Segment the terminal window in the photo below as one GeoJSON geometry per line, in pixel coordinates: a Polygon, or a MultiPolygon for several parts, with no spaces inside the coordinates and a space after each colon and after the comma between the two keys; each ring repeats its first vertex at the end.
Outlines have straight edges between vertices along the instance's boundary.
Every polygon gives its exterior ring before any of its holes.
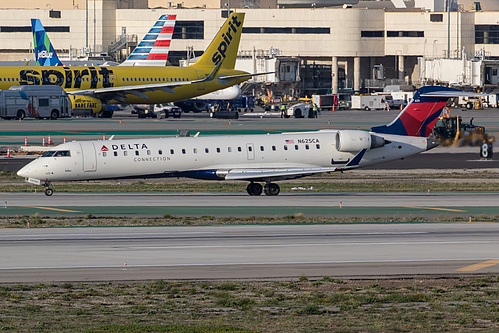
{"type": "Polygon", "coordinates": [[[172,37],[172,39],[204,39],[204,21],[176,21],[175,26],[172,37]]]}
{"type": "Polygon", "coordinates": [[[424,31],[387,31],[387,37],[424,37],[424,31]]]}
{"type": "Polygon", "coordinates": [[[312,27],[244,27],[242,33],[260,34],[330,34],[330,28],[312,27]]]}
{"type": "Polygon", "coordinates": [[[499,44],[499,25],[475,25],[475,43],[478,44],[499,44]]]}

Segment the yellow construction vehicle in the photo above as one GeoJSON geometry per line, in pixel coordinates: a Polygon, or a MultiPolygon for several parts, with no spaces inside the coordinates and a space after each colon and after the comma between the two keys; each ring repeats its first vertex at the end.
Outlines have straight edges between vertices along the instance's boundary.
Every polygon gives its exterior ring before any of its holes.
{"type": "Polygon", "coordinates": [[[462,117],[458,116],[453,116],[444,113],[444,116],[440,117],[437,122],[432,133],[434,137],[438,139],[441,145],[446,146],[456,145],[457,146],[478,146],[484,142],[494,142],[496,137],[487,135],[483,126],[472,125],[473,119],[472,117],[469,124],[462,121],[462,117]]]}

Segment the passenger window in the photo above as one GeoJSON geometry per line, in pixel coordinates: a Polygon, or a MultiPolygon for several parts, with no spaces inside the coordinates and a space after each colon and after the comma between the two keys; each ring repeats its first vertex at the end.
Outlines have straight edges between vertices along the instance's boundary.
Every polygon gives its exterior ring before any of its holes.
{"type": "Polygon", "coordinates": [[[319,149],[320,149],[320,144],[316,144],[316,148],[319,149]]]}
{"type": "Polygon", "coordinates": [[[107,156],[107,153],[106,152],[102,152],[102,156],[105,157],[107,156]]]}
{"type": "Polygon", "coordinates": [[[197,148],[194,148],[193,151],[194,154],[197,154],[197,148]]]}
{"type": "Polygon", "coordinates": [[[114,152],[114,156],[118,156],[118,154],[115,150],[114,152]]]}
{"type": "Polygon", "coordinates": [[[170,149],[170,154],[173,155],[174,153],[174,149],[170,149]]]}
{"type": "Polygon", "coordinates": [[[186,154],[186,150],[184,149],[182,149],[182,154],[186,154]]]}
{"type": "Polygon", "coordinates": [[[242,148],[240,147],[238,147],[238,152],[242,152],[242,148]]]}
{"type": "Polygon", "coordinates": [[[286,145],[284,145],[284,150],[287,151],[288,150],[288,146],[286,145]]]}
{"type": "Polygon", "coordinates": [[[139,156],[139,151],[135,151],[135,155],[138,156],[139,156]]]}
{"type": "Polygon", "coordinates": [[[272,146],[272,150],[275,151],[276,151],[276,146],[272,146]]]}
{"type": "Polygon", "coordinates": [[[127,156],[129,154],[127,153],[129,152],[125,151],[123,152],[124,156],[127,156]]]}
{"type": "Polygon", "coordinates": [[[248,146],[248,151],[252,152],[250,151],[252,151],[252,146],[248,146]]]}
{"type": "Polygon", "coordinates": [[[209,153],[209,149],[207,148],[205,148],[205,153],[209,153]]]}
{"type": "Polygon", "coordinates": [[[295,150],[298,150],[298,145],[295,145],[295,150]]]}
{"type": "Polygon", "coordinates": [[[264,146],[260,146],[260,150],[263,151],[264,151],[264,146]]]}
{"type": "Polygon", "coordinates": [[[151,151],[149,150],[147,150],[147,155],[151,155],[151,151]]]}
{"type": "Polygon", "coordinates": [[[232,148],[230,147],[228,147],[228,151],[229,153],[232,152],[232,148]]]}
{"type": "Polygon", "coordinates": [[[309,150],[309,146],[307,143],[305,146],[306,151],[307,150],[309,150]]]}
{"type": "Polygon", "coordinates": [[[159,150],[158,151],[159,156],[160,155],[164,154],[163,153],[161,149],[159,150]]]}
{"type": "Polygon", "coordinates": [[[217,153],[220,153],[221,152],[220,148],[216,148],[217,153]]]}

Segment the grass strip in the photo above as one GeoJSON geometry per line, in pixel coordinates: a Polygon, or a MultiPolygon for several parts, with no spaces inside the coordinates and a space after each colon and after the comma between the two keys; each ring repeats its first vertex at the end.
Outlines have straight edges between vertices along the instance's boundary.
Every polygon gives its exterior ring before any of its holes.
{"type": "Polygon", "coordinates": [[[25,332],[54,331],[61,332],[313,332],[442,332],[471,331],[496,332],[499,328],[499,278],[495,276],[432,278],[341,280],[327,276],[310,278],[302,275],[299,279],[284,281],[185,281],[181,282],[162,280],[145,282],[22,284],[0,286],[0,331],[25,332]]]}

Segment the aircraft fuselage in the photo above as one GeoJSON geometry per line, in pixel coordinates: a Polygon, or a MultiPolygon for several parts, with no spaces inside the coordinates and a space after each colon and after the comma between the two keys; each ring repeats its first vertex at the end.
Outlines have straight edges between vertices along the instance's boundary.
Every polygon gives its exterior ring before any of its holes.
{"type": "MultiPolygon", "coordinates": [[[[115,66],[111,67],[101,66],[44,67],[22,66],[20,67],[1,67],[0,72],[0,89],[8,89],[14,85],[58,85],[70,93],[78,94],[77,91],[90,91],[102,88],[140,86],[169,83],[173,84],[207,78],[213,68],[206,69],[189,67],[139,67],[115,66]]],[[[109,103],[135,104],[140,103],[151,104],[172,102],[190,98],[232,86],[247,80],[247,78],[235,79],[228,81],[221,81],[216,78],[214,80],[170,88],[164,87],[138,94],[120,92],[123,96],[118,100],[113,100],[113,92],[102,94],[99,98],[109,103]]],[[[218,71],[217,76],[246,74],[245,72],[223,68],[218,71]]]]}

